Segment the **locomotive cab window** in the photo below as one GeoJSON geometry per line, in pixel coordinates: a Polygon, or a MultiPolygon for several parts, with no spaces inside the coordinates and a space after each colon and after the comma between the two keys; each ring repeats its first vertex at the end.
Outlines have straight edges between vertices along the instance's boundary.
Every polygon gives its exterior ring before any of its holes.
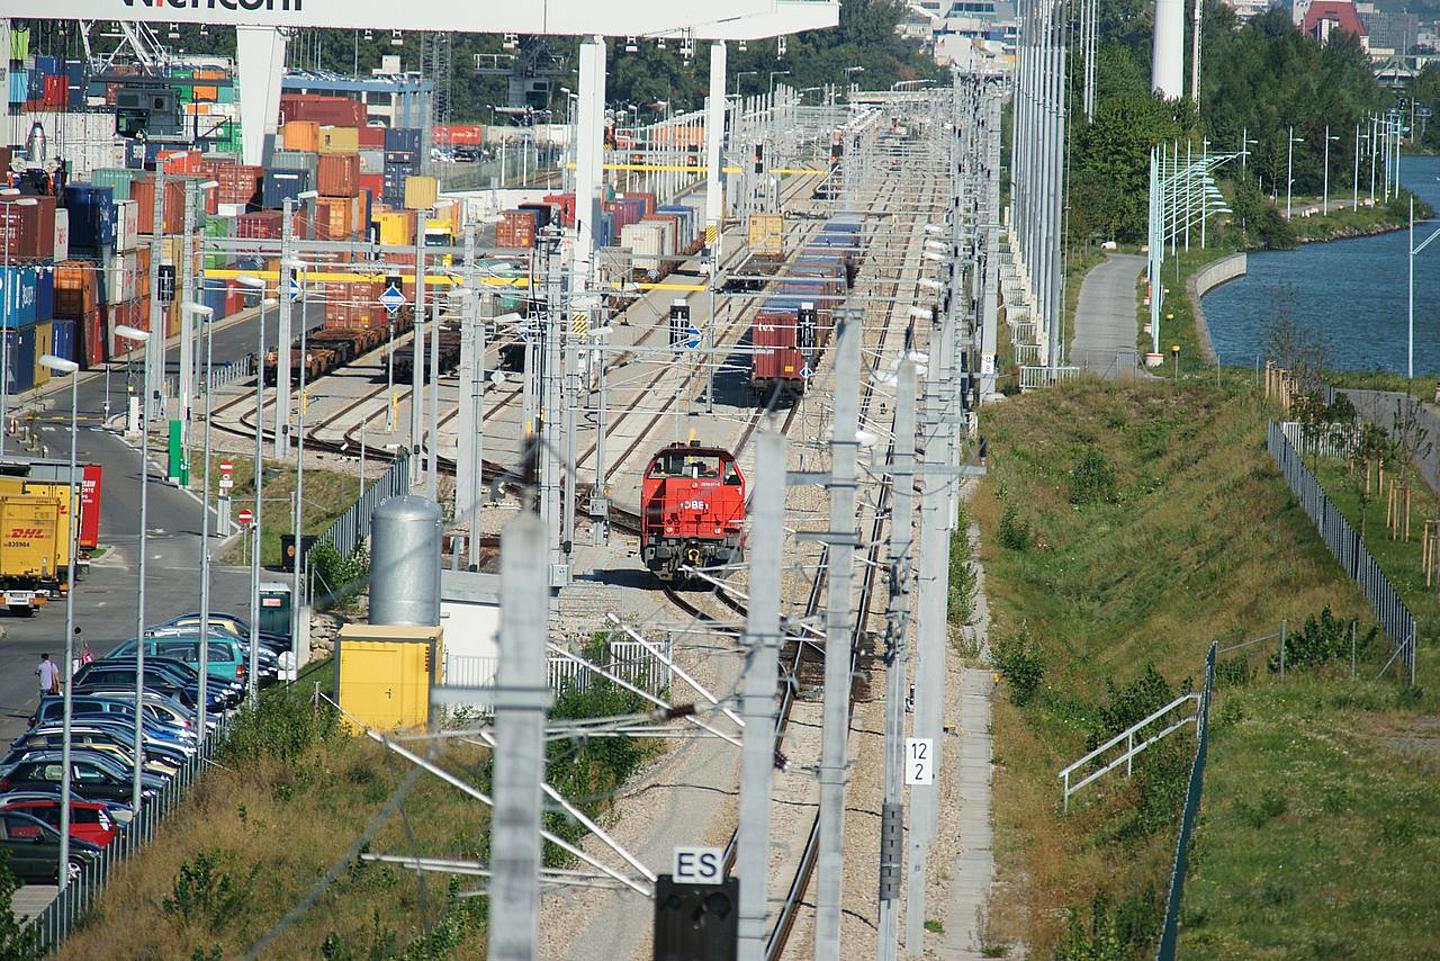
{"type": "Polygon", "coordinates": [[[727,462],[724,467],[725,473],[724,483],[728,486],[740,486],[742,483],[737,467],[734,462],[727,462]]]}

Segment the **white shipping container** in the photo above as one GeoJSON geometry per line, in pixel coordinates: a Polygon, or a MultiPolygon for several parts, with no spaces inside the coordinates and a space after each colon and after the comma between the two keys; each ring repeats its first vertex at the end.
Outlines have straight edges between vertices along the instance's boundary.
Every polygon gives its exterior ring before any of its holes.
{"type": "Polygon", "coordinates": [[[115,248],[120,251],[130,251],[136,248],[138,236],[138,203],[133,200],[115,201],[115,233],[116,237],[115,248]]]}
{"type": "Polygon", "coordinates": [[[67,260],[69,256],[69,222],[68,209],[58,208],[55,213],[54,252],[53,257],[55,261],[67,260]]]}
{"type": "Polygon", "coordinates": [[[134,299],[137,285],[138,257],[134,251],[117,252],[106,267],[105,283],[107,304],[113,306],[134,299]]]}
{"type": "Polygon", "coordinates": [[[220,203],[218,206],[218,216],[225,218],[234,218],[246,213],[247,208],[247,204],[234,204],[220,203]]]}
{"type": "Polygon", "coordinates": [[[63,156],[71,165],[71,177],[77,182],[87,179],[90,172],[96,168],[112,166],[118,141],[115,132],[115,116],[113,112],[96,113],[63,111],[59,112],[44,111],[40,112],[22,112],[17,115],[12,129],[18,131],[22,141],[26,138],[33,125],[38,122],[45,133],[51,155],[63,156]]]}
{"type": "Polygon", "coordinates": [[[660,269],[660,258],[663,254],[664,232],[661,224],[654,222],[639,222],[626,225],[622,228],[621,246],[632,253],[632,265],[636,270],[656,271],[660,269]]]}
{"type": "Polygon", "coordinates": [[[385,151],[381,149],[363,149],[359,151],[360,163],[360,174],[383,174],[385,165],[385,151]]]}

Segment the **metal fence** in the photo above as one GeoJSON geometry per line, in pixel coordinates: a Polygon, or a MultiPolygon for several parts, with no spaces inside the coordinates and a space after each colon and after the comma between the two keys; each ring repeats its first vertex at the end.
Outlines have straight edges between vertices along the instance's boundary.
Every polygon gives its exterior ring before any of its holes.
{"type": "Polygon", "coordinates": [[[364,538],[368,537],[374,510],[382,501],[391,496],[408,494],[410,489],[410,469],[408,452],[401,449],[387,469],[328,529],[318,536],[315,545],[330,544],[342,558],[349,557],[364,538]]]}
{"type": "MultiPolygon", "coordinates": [[[[672,670],[667,661],[672,658],[672,642],[666,639],[650,642],[664,657],[655,654],[636,641],[612,641],[607,644],[602,658],[596,665],[608,673],[653,695],[659,696],[671,686],[672,670]]],[[[453,655],[447,652],[444,667],[444,684],[456,687],[493,687],[496,683],[499,657],[464,655],[453,655]]],[[[553,655],[548,658],[547,673],[549,687],[557,694],[565,687],[572,686],[584,692],[597,680],[606,679],[588,665],[562,655],[553,655]]]]}
{"type": "Polygon", "coordinates": [[[1175,958],[1179,911],[1183,895],[1183,887],[1188,864],[1189,846],[1201,800],[1204,770],[1208,751],[1208,714],[1213,690],[1217,645],[1213,641],[1207,653],[1204,683],[1196,718],[1197,745],[1189,778],[1179,834],[1178,834],[1170,884],[1157,956],[1157,961],[1171,961],[1175,958]]]}
{"type": "Polygon", "coordinates": [[[1400,656],[1409,676],[1410,683],[1414,684],[1416,627],[1415,619],[1388,578],[1366,548],[1362,539],[1331,500],[1304,462],[1299,449],[1287,435],[1299,426],[1271,421],[1268,426],[1267,441],[1269,451],[1293,492],[1317,528],[1328,549],[1346,572],[1361,588],[1370,602],[1381,627],[1390,638],[1396,655],[1400,656]]]}
{"type": "MultiPolygon", "coordinates": [[[[249,378],[255,374],[254,354],[250,354],[237,360],[217,364],[209,368],[210,390],[215,391],[232,383],[249,378]]],[[[165,380],[168,396],[179,393],[179,375],[167,375],[165,380]]]]}
{"type": "Polygon", "coordinates": [[[107,845],[95,859],[88,862],[47,907],[31,923],[36,935],[36,945],[42,957],[60,946],[75,926],[94,905],[114,872],[154,837],[160,825],[179,807],[200,774],[211,762],[229,727],[228,717],[208,734],[197,750],[155,796],[145,801],[124,830],[107,845]]]}
{"type": "Polygon", "coordinates": [[[1021,366],[1020,371],[1020,389],[1027,390],[1048,387],[1077,378],[1082,372],[1080,368],[1072,366],[1053,367],[1045,366],[1021,366]]]}

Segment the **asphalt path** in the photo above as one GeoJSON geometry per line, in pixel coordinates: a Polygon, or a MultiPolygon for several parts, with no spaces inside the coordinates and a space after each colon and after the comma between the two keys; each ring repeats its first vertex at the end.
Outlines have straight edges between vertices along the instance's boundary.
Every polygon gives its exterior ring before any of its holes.
{"type": "MultiPolygon", "coordinates": [[[[84,374],[78,388],[77,462],[99,464],[103,469],[100,540],[108,550],[92,563],[89,577],[76,585],[74,619],[83,640],[98,658],[135,635],[138,624],[139,450],[102,425],[108,384],[104,372],[84,374]]],[[[152,451],[147,487],[148,496],[145,624],[152,624],[199,608],[202,516],[198,498],[165,482],[165,466],[159,454],[152,451]]],[[[25,731],[26,721],[38,701],[38,682],[34,673],[43,652],[60,662],[65,642],[65,609],[63,603],[52,604],[29,619],[0,615],[0,748],[25,731]]],[[[60,390],[44,396],[38,426],[50,459],[68,459],[70,438],[70,391],[60,390]]],[[[211,566],[211,609],[248,615],[248,568],[211,566]]],[[[228,326],[216,325],[212,349],[214,364],[241,359],[256,350],[257,320],[252,312],[228,326]]],[[[127,364],[113,363],[108,385],[111,413],[119,415],[125,408],[127,364]]],[[[266,341],[274,344],[279,317],[274,309],[266,312],[266,341]]],[[[167,369],[178,371],[179,346],[168,348],[167,369]]],[[[213,536],[216,524],[212,515],[212,557],[221,553],[222,542],[213,536]]],[[[317,327],[323,310],[317,305],[311,309],[310,324],[317,327]]],[[[138,363],[129,369],[137,383],[141,375],[138,363]]]]}

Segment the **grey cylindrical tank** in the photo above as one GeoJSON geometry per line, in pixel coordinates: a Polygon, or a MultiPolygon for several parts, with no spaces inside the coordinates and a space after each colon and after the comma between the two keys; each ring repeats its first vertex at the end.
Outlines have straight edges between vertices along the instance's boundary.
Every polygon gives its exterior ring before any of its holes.
{"type": "Polygon", "coordinates": [[[424,497],[406,495],[387,498],[374,510],[371,531],[370,622],[377,625],[438,626],[440,622],[441,539],[442,519],[438,504],[424,497]]]}

